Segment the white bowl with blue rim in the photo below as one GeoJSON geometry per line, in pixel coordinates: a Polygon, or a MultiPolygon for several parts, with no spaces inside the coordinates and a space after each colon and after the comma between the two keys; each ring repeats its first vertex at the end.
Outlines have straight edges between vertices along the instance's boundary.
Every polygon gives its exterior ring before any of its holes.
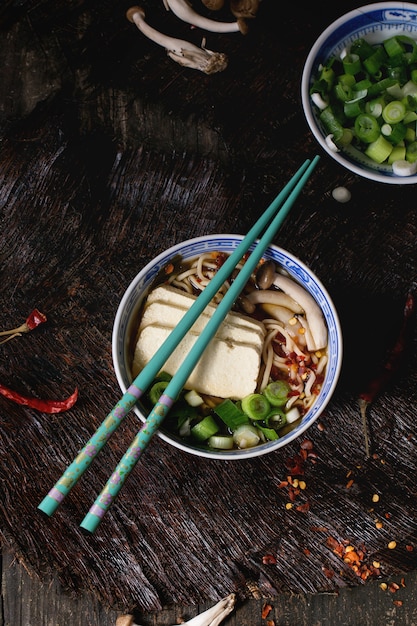
{"type": "MultiPolygon", "coordinates": [[[[252,448],[229,450],[218,450],[202,448],[191,444],[161,428],[157,433],[160,438],[179,449],[198,456],[215,459],[232,460],[245,459],[275,451],[292,441],[313,425],[331,399],[339,378],[342,362],[342,334],[337,311],[326,289],[321,282],[305,264],[290,253],[272,244],[265,252],[264,258],[273,260],[312,295],[321,308],[328,328],[328,362],[324,381],[320,392],[314,404],[296,427],[292,431],[275,441],[266,442],[252,448]]],[[[221,251],[229,254],[233,252],[244,237],[236,234],[202,236],[179,243],[161,253],[144,267],[130,283],[120,303],[116,314],[112,336],[112,355],[116,377],[122,392],[126,391],[132,381],[131,366],[132,340],[136,332],[140,310],[150,288],[158,275],[170,261],[179,255],[185,260],[190,260],[208,251],[221,251]]],[[[134,410],[142,422],[146,420],[146,412],[139,401],[134,410]]]]}
{"type": "Polygon", "coordinates": [[[311,131],[322,148],[338,163],[352,172],[373,181],[395,184],[417,184],[417,173],[405,176],[395,174],[391,165],[377,163],[352,146],[336,152],[334,145],[325,139],[329,134],[319,120],[319,111],[312,101],[310,93],[310,88],[322,65],[332,56],[339,56],[352,45],[353,41],[363,38],[371,44],[375,45],[394,35],[405,35],[417,41],[417,4],[402,2],[381,2],[360,7],[343,15],[327,27],[312,46],[304,66],[301,84],[301,95],[304,112],[311,131]]]}

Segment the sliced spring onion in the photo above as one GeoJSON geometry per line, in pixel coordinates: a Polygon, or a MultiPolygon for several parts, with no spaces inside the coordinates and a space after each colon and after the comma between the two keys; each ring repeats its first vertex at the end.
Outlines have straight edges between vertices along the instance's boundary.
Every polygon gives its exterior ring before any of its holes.
{"type": "Polygon", "coordinates": [[[236,430],[239,426],[250,423],[249,422],[248,416],[242,411],[236,405],[232,400],[226,399],[220,404],[215,407],[214,411],[231,431],[236,430]]]}
{"type": "Polygon", "coordinates": [[[402,121],[404,119],[406,112],[406,108],[403,102],[398,100],[394,100],[386,104],[382,112],[382,116],[385,122],[389,124],[395,124],[402,121]]]}
{"type": "Polygon", "coordinates": [[[241,400],[242,411],[252,420],[264,420],[268,415],[270,411],[271,407],[270,403],[266,395],[257,393],[252,393],[247,396],[241,400]]]}
{"type": "Polygon", "coordinates": [[[150,401],[152,404],[156,404],[168,385],[170,383],[169,382],[165,380],[161,380],[153,384],[149,391],[149,397],[150,401]]]}
{"type": "Polygon", "coordinates": [[[279,439],[279,436],[277,432],[274,428],[268,428],[258,425],[257,427],[261,434],[265,440],[273,441],[279,439]]]}
{"type": "Polygon", "coordinates": [[[203,398],[194,390],[191,390],[185,394],[184,398],[189,405],[193,407],[201,406],[204,402],[203,398]]]}
{"type": "Polygon", "coordinates": [[[411,163],[406,160],[397,160],[392,163],[393,171],[396,175],[401,176],[409,176],[415,174],[417,171],[417,162],[411,163]]]}
{"type": "Polygon", "coordinates": [[[293,407],[286,413],[287,423],[290,424],[301,418],[300,413],[297,407],[293,407]]]}
{"type": "Polygon", "coordinates": [[[394,146],[382,135],[378,135],[380,136],[374,141],[370,143],[365,151],[365,154],[374,161],[378,163],[382,163],[387,160],[394,146]]]}
{"type": "Polygon", "coordinates": [[[208,445],[213,448],[225,450],[232,449],[234,445],[233,436],[229,435],[212,435],[208,441],[208,445]]]}
{"type": "Polygon", "coordinates": [[[378,122],[375,117],[369,114],[365,113],[360,113],[356,118],[354,124],[355,134],[358,139],[363,142],[369,144],[376,141],[380,135],[380,128],[378,122]]]}
{"type": "Polygon", "coordinates": [[[267,417],[265,421],[268,427],[272,427],[278,430],[287,424],[287,419],[286,415],[283,410],[281,410],[277,407],[273,409],[267,417]]]}
{"type": "Polygon", "coordinates": [[[235,431],[233,435],[233,439],[235,443],[238,447],[243,449],[253,447],[257,445],[260,441],[260,437],[258,429],[249,424],[241,426],[235,431]]]}
{"type": "Polygon", "coordinates": [[[197,440],[201,442],[205,441],[215,434],[219,431],[219,427],[216,422],[213,416],[209,415],[205,417],[191,428],[191,433],[197,440]]]}
{"type": "Polygon", "coordinates": [[[270,383],[266,386],[263,392],[272,407],[280,407],[284,405],[288,399],[288,395],[290,391],[290,386],[286,381],[282,380],[278,380],[270,383]]]}

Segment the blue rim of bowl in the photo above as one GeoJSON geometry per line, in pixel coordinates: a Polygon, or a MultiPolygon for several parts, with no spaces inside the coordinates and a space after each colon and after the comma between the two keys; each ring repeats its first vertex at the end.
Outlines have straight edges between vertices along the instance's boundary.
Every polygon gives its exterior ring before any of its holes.
{"type": "MultiPolygon", "coordinates": [[[[272,257],[294,278],[299,281],[307,281],[314,297],[324,304],[325,313],[332,323],[329,327],[329,343],[332,348],[332,361],[327,365],[325,381],[316,402],[303,419],[299,427],[276,441],[269,442],[244,450],[219,451],[196,447],[188,444],[179,438],[160,430],[156,433],[161,439],[181,450],[202,457],[223,460],[233,460],[246,459],[263,455],[283,447],[306,431],[322,413],[332,396],[339,378],[342,364],[342,333],[337,311],[325,287],[321,282],[304,263],[289,252],[275,245],[270,245],[265,252],[265,257],[272,257]]],[[[143,290],[143,286],[149,287],[160,270],[176,255],[181,254],[190,259],[207,250],[223,250],[232,252],[244,238],[241,234],[221,234],[193,238],[175,245],[158,255],[141,270],[131,282],[123,296],[116,313],[112,336],[112,347],[113,363],[117,380],[123,394],[130,383],[126,369],[120,364],[127,361],[126,341],[132,330],[131,324],[135,315],[139,313],[140,305],[137,301],[136,294],[143,290]]],[[[137,405],[133,410],[143,422],[146,418],[137,405]]],[[[146,294],[145,290],[142,301],[146,294]]]]}
{"type": "Polygon", "coordinates": [[[417,175],[400,177],[394,174],[390,166],[374,163],[358,150],[352,147],[346,150],[336,152],[327,145],[325,140],[326,134],[319,121],[312,103],[309,92],[312,81],[312,77],[316,75],[320,64],[327,60],[334,52],[339,53],[345,48],[347,44],[361,36],[373,37],[377,38],[382,29],[397,30],[400,24],[408,24],[408,28],[402,27],[401,33],[417,32],[417,4],[397,2],[383,2],[363,6],[355,9],[343,15],[326,28],[318,38],[308,54],[303,71],[301,83],[301,94],[304,112],[311,131],[323,149],[336,161],[342,166],[359,175],[374,181],[395,184],[417,184],[417,175]]]}

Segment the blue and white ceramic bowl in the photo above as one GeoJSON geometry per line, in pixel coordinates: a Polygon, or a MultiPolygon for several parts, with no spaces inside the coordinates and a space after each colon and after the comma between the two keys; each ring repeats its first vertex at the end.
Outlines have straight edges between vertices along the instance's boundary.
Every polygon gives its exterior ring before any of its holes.
{"type": "MultiPolygon", "coordinates": [[[[159,437],[181,450],[203,457],[230,460],[244,459],[265,454],[281,448],[300,435],[311,426],[323,411],[330,400],[337,384],[342,364],[342,335],[337,312],[325,288],[317,277],[298,259],[288,252],[272,244],[265,252],[264,257],[272,259],[283,268],[313,296],[322,309],[328,327],[329,337],[328,362],[325,379],[320,393],[311,409],[296,428],[278,440],[266,443],[249,449],[221,451],[202,449],[189,444],[162,429],[158,433],[159,437]]],[[[141,305],[158,273],[175,257],[179,255],[185,260],[191,259],[209,250],[230,253],[239,245],[243,236],[234,234],[204,236],[185,241],[174,246],[162,253],[144,267],[132,281],[124,295],[117,310],[112,337],[112,346],[113,360],[116,376],[123,394],[132,381],[129,359],[129,344],[134,333],[141,305]]],[[[138,403],[134,410],[142,421],[146,420],[146,415],[138,403]]]]}
{"type": "Polygon", "coordinates": [[[301,87],[302,104],[307,121],[314,136],[324,150],[338,163],[352,172],[371,180],[394,184],[417,184],[417,175],[399,176],[394,174],[391,166],[374,162],[361,152],[352,147],[342,151],[336,152],[326,143],[327,132],[322,126],[318,118],[317,109],[312,103],[309,91],[312,83],[317,75],[320,65],[325,63],[331,56],[338,55],[351,45],[353,41],[359,38],[365,38],[372,46],[392,36],[397,35],[405,35],[417,40],[417,4],[398,2],[381,2],[360,7],[347,13],[328,26],[315,42],[307,58],[303,71],[301,87]]]}

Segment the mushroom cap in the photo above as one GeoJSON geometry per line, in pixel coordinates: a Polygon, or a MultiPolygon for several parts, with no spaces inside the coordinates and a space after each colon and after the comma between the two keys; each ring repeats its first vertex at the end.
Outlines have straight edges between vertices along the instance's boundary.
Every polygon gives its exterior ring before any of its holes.
{"type": "Polygon", "coordinates": [[[134,626],[133,615],[127,614],[118,617],[116,621],[116,626],[134,626]]]}
{"type": "Polygon", "coordinates": [[[204,5],[210,10],[220,10],[224,5],[224,0],[201,0],[204,5]]]}
{"type": "Polygon", "coordinates": [[[141,7],[137,6],[131,6],[126,12],[126,17],[130,22],[134,23],[133,15],[138,12],[144,17],[145,15],[144,11],[141,7]]]}
{"type": "Polygon", "coordinates": [[[268,260],[259,267],[256,274],[256,280],[257,286],[261,289],[268,289],[273,283],[276,273],[276,267],[274,261],[268,260]]]}

